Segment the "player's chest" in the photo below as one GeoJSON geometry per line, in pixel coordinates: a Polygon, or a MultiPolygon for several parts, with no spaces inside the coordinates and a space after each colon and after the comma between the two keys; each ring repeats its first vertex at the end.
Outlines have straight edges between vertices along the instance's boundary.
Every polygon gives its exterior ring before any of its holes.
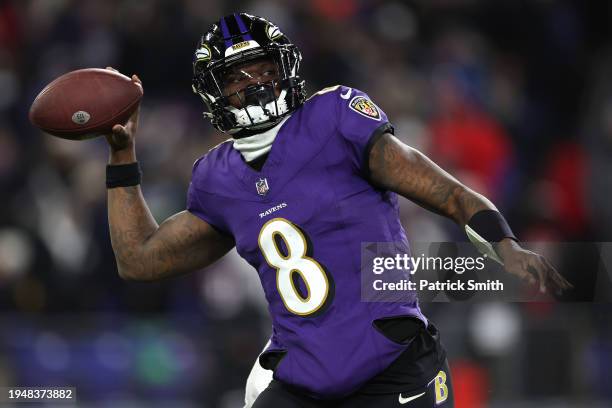
{"type": "Polygon", "coordinates": [[[244,185],[245,188],[252,188],[259,199],[253,198],[246,200],[233,200],[226,203],[225,209],[227,223],[235,239],[238,252],[247,259],[254,257],[261,253],[260,249],[262,237],[270,236],[281,241],[288,234],[299,236],[303,235],[312,239],[331,230],[338,228],[341,209],[348,197],[364,188],[365,181],[348,166],[320,155],[314,158],[292,174],[285,172],[280,168],[272,174],[263,173],[255,179],[251,179],[252,185],[244,185]]]}
{"type": "Polygon", "coordinates": [[[337,202],[337,196],[329,175],[320,168],[313,168],[309,166],[287,180],[263,175],[254,182],[252,187],[261,197],[260,201],[252,200],[236,200],[230,204],[234,209],[232,213],[236,215],[228,222],[236,241],[238,250],[247,252],[257,247],[257,239],[264,225],[271,220],[280,218],[284,219],[300,228],[317,228],[317,222],[322,222],[327,218],[333,216],[335,206],[337,202]]]}

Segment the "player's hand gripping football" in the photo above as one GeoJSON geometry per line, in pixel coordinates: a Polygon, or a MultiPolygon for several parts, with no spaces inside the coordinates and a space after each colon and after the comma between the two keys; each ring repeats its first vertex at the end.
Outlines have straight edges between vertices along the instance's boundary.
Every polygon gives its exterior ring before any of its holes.
{"type": "MultiPolygon", "coordinates": [[[[105,136],[111,150],[111,164],[130,163],[136,161],[135,154],[135,136],[138,126],[138,122],[140,105],[134,112],[126,123],[125,125],[117,124],[113,126],[111,134],[105,136]]],[[[142,83],[137,75],[132,75],[131,80],[139,86],[142,87],[142,83]]],[[[117,70],[111,67],[107,67],[106,69],[118,72],[117,70]]]]}
{"type": "Polygon", "coordinates": [[[541,293],[545,293],[549,291],[553,293],[559,294],[563,291],[573,287],[552,265],[545,257],[531,251],[524,249],[516,242],[510,239],[505,239],[497,245],[497,251],[503,260],[506,271],[533,285],[538,285],[541,293]]]}

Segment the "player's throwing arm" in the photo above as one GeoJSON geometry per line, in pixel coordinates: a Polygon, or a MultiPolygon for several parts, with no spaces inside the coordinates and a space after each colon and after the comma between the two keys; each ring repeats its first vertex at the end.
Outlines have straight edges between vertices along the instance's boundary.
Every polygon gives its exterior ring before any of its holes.
{"type": "MultiPolygon", "coordinates": [[[[155,280],[193,271],[209,265],[229,251],[233,246],[233,240],[219,233],[203,220],[186,211],[181,212],[167,219],[159,226],[154,219],[145,201],[140,187],[141,175],[135,152],[135,135],[137,130],[139,110],[137,109],[124,126],[118,124],[113,127],[112,134],[106,136],[110,149],[109,163],[107,167],[108,209],[108,216],[112,245],[115,255],[119,274],[122,278],[132,280],[155,280]]],[[[134,75],[131,79],[142,86],[138,77],[134,75]]]]}

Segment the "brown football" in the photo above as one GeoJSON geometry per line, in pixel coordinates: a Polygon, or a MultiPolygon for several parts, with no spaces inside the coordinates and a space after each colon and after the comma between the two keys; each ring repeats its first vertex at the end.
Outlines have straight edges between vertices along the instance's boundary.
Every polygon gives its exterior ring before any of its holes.
{"type": "Polygon", "coordinates": [[[33,102],[29,112],[29,118],[32,123],[43,131],[62,138],[74,140],[82,140],[110,133],[112,128],[116,124],[125,124],[133,112],[137,109],[139,102],[143,95],[142,87],[132,81],[129,77],[110,70],[94,68],[89,68],[70,72],[61,76],[50,83],[39,93],[33,102]]]}

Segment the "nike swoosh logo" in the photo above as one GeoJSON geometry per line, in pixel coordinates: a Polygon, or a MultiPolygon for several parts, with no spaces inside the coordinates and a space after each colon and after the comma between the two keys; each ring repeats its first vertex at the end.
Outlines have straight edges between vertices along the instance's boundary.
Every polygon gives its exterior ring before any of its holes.
{"type": "Polygon", "coordinates": [[[399,403],[402,404],[402,405],[414,400],[424,395],[425,395],[426,392],[423,392],[423,393],[409,397],[405,398],[402,397],[401,392],[399,395],[399,403]]]}
{"type": "Polygon", "coordinates": [[[349,99],[351,94],[352,90],[350,87],[346,92],[345,94],[340,94],[341,98],[345,99],[349,99]]]}

